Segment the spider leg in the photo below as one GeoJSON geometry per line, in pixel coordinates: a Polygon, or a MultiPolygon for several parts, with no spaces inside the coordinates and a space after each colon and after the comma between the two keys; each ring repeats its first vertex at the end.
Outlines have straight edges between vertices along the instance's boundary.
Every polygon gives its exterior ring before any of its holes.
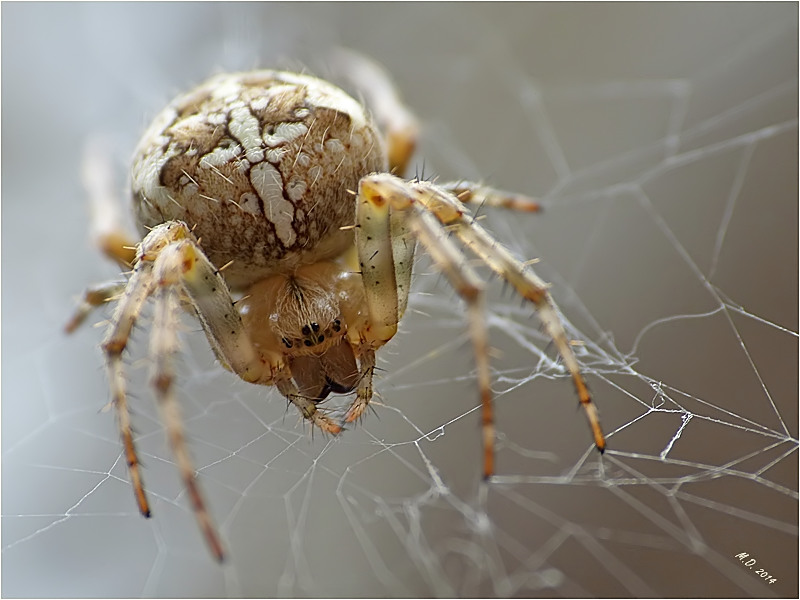
{"type": "Polygon", "coordinates": [[[127,464],[138,507],[144,517],[150,517],[150,508],[147,500],[141,475],[140,466],[135,447],[127,403],[124,373],[122,362],[122,354],[127,344],[131,331],[144,303],[152,290],[152,264],[148,262],[140,262],[136,266],[124,292],[116,306],[108,331],[102,343],[102,347],[106,357],[106,364],[111,392],[112,403],[116,410],[118,427],[123,444],[127,464]]]}
{"type": "Polygon", "coordinates": [[[65,333],[69,334],[74,332],[85,320],[92,311],[115,297],[123,292],[127,285],[127,281],[110,281],[87,288],[84,293],[84,297],[69,320],[64,327],[65,333]]]}
{"type": "Polygon", "coordinates": [[[186,260],[192,264],[183,277],[183,283],[202,323],[210,343],[220,361],[246,381],[268,385],[275,384],[283,396],[295,405],[303,416],[325,432],[335,434],[341,432],[341,427],[317,408],[315,403],[300,392],[292,378],[290,367],[279,354],[265,356],[268,365],[262,364],[243,325],[241,317],[234,304],[224,280],[207,258],[194,246],[187,246],[184,250],[186,260]]]}
{"type": "Polygon", "coordinates": [[[601,452],[605,449],[606,442],[600,423],[598,413],[581,372],[580,367],[568,340],[554,301],[547,290],[548,284],[541,279],[524,263],[516,258],[503,246],[491,237],[489,233],[473,220],[457,200],[448,194],[431,187],[432,192],[424,197],[423,201],[444,225],[453,227],[455,233],[465,246],[501,277],[511,283],[520,295],[534,304],[541,320],[554,343],[572,377],[580,402],[586,413],[597,449],[601,452]]]}
{"type": "Polygon", "coordinates": [[[347,333],[360,364],[360,377],[355,398],[345,417],[346,422],[356,421],[367,408],[373,394],[372,382],[375,365],[374,351],[383,345],[395,335],[398,323],[406,309],[410,287],[416,241],[409,220],[409,212],[402,210],[390,210],[390,203],[362,179],[357,196],[356,235],[357,258],[364,288],[369,317],[364,329],[347,333]]]}
{"type": "Polygon", "coordinates": [[[496,207],[524,212],[537,212],[541,210],[540,204],[534,199],[521,194],[500,190],[477,183],[465,181],[456,181],[436,185],[458,198],[462,203],[483,206],[496,207]]]}
{"type": "Polygon", "coordinates": [[[116,192],[111,155],[110,144],[103,138],[95,136],[86,141],[82,163],[82,180],[88,195],[91,222],[90,232],[94,242],[106,256],[118,263],[122,268],[127,269],[134,262],[137,243],[128,233],[123,225],[122,206],[116,192]]]}
{"type": "Polygon", "coordinates": [[[493,470],[493,432],[486,335],[482,309],[482,284],[447,235],[447,231],[452,229],[461,242],[499,275],[513,285],[519,294],[534,304],[541,319],[570,373],[591,428],[596,447],[602,452],[606,445],[598,414],[567,337],[555,304],[547,290],[547,285],[524,263],[516,258],[476,223],[462,203],[446,190],[427,182],[406,182],[389,174],[376,174],[362,179],[359,188],[359,211],[371,218],[359,219],[358,240],[362,271],[371,318],[377,313],[378,334],[384,344],[396,330],[396,319],[392,330],[385,318],[391,315],[391,307],[397,306],[396,297],[388,293],[391,288],[377,281],[392,274],[385,259],[378,258],[381,253],[387,254],[386,232],[376,240],[360,241],[362,235],[372,236],[380,231],[375,224],[387,221],[390,207],[395,211],[409,212],[414,216],[408,220],[417,237],[468,304],[472,337],[475,347],[479,382],[484,410],[483,415],[485,455],[484,474],[490,476],[493,470]],[[379,309],[374,313],[373,304],[379,309]]]}
{"type": "Polygon", "coordinates": [[[185,292],[199,316],[218,356],[241,377],[249,381],[258,380],[264,370],[263,365],[250,343],[224,281],[199,248],[196,240],[184,223],[168,222],[153,229],[138,246],[133,273],[118,302],[102,346],[105,353],[113,403],[117,411],[120,433],[139,510],[146,517],[150,517],[150,510],[144,490],[127,407],[124,375],[121,357],[137,319],[147,298],[155,292],[156,298],[155,320],[151,342],[151,352],[154,358],[155,371],[153,382],[166,427],[168,436],[199,524],[214,555],[221,560],[223,553],[221,544],[207,512],[195,480],[194,471],[186,448],[177,405],[172,392],[173,370],[173,356],[179,347],[177,337],[178,321],[185,292]]]}
{"type": "Polygon", "coordinates": [[[369,321],[366,331],[355,333],[352,343],[361,366],[361,371],[355,398],[345,417],[346,422],[355,421],[363,414],[372,398],[372,378],[375,368],[375,351],[391,339],[397,331],[397,324],[405,312],[411,287],[411,274],[414,263],[416,244],[407,212],[403,210],[391,210],[390,202],[372,187],[366,177],[360,182],[356,204],[356,246],[359,264],[369,316],[369,321]]]}
{"type": "Polygon", "coordinates": [[[199,526],[216,560],[222,561],[224,554],[221,542],[208,512],[196,481],[195,470],[188,452],[178,404],[173,393],[173,382],[175,377],[174,358],[180,347],[178,338],[180,306],[180,285],[185,265],[184,246],[188,241],[164,248],[155,260],[154,273],[157,284],[153,330],[150,350],[153,357],[153,384],[169,442],[186,489],[199,526]]]}
{"type": "Polygon", "coordinates": [[[416,117],[404,104],[389,75],[383,67],[363,55],[353,51],[339,48],[332,55],[331,63],[336,75],[345,79],[358,91],[373,114],[378,125],[385,133],[386,137],[390,172],[402,176],[405,172],[410,159],[414,152],[419,132],[419,127],[416,117]]]}
{"type": "Polygon", "coordinates": [[[374,349],[367,347],[361,349],[359,356],[360,373],[356,393],[356,397],[353,403],[349,408],[345,418],[345,422],[352,422],[357,420],[362,416],[373,396],[373,375],[376,361],[374,349]]]}
{"type": "Polygon", "coordinates": [[[494,443],[495,435],[490,380],[488,336],[486,328],[483,289],[483,282],[432,214],[424,211],[419,205],[415,205],[417,215],[413,222],[415,232],[419,240],[442,271],[456,291],[467,304],[469,327],[476,361],[477,375],[482,407],[482,428],[484,455],[484,478],[488,479],[494,473],[494,443]]]}
{"type": "MultiPolygon", "coordinates": [[[[203,253],[196,241],[184,224],[180,223],[186,238],[173,245],[180,258],[180,282],[200,321],[215,355],[223,365],[247,382],[270,384],[270,369],[267,368],[251,342],[227,285],[220,272],[203,253]]],[[[269,358],[271,363],[279,360],[278,356],[269,358]]]]}
{"type": "Polygon", "coordinates": [[[405,260],[411,238],[419,240],[458,293],[467,303],[471,338],[473,343],[482,408],[482,423],[484,454],[484,477],[490,477],[494,469],[494,430],[488,354],[488,338],[484,314],[483,293],[484,284],[437,219],[419,200],[421,188],[390,175],[374,175],[362,179],[359,188],[357,242],[371,323],[370,328],[375,347],[379,347],[394,335],[400,317],[407,301],[408,288],[398,286],[397,281],[405,281],[405,268],[411,269],[411,261],[405,260]],[[413,233],[402,245],[393,234],[409,230],[413,233]],[[400,250],[400,257],[394,255],[395,250],[400,250]]]}
{"type": "MultiPolygon", "coordinates": [[[[119,264],[123,269],[128,270],[134,262],[137,243],[126,231],[123,222],[121,203],[115,191],[115,185],[110,157],[112,153],[106,140],[95,135],[86,141],[82,163],[82,181],[87,193],[90,210],[90,234],[95,245],[107,256],[119,264]]],[[[114,281],[92,286],[85,291],[83,299],[64,328],[66,333],[72,333],[83,323],[93,309],[103,304],[124,290],[127,283],[114,281]]]]}
{"type": "Polygon", "coordinates": [[[392,198],[385,196],[386,191],[379,183],[386,178],[403,184],[402,180],[389,175],[385,177],[374,175],[361,180],[358,190],[356,240],[361,275],[364,285],[370,323],[367,336],[374,350],[380,347],[395,335],[398,323],[406,308],[410,285],[415,247],[415,239],[410,230],[409,215],[406,211],[412,200],[404,195],[406,189],[394,190],[392,198]]]}
{"type": "Polygon", "coordinates": [[[281,355],[262,352],[263,357],[257,353],[244,327],[241,316],[236,308],[227,286],[220,273],[202,252],[193,239],[186,239],[178,247],[181,257],[181,282],[205,331],[210,344],[220,362],[245,381],[267,385],[275,384],[283,395],[298,408],[303,416],[326,432],[335,434],[341,432],[341,427],[316,407],[315,403],[300,392],[292,378],[291,371],[281,355]]]}
{"type": "Polygon", "coordinates": [[[337,434],[342,431],[342,427],[334,422],[331,418],[324,414],[317,406],[314,400],[301,393],[298,388],[287,368],[285,373],[275,379],[275,384],[281,394],[291,402],[299,410],[303,417],[326,433],[337,434]]]}

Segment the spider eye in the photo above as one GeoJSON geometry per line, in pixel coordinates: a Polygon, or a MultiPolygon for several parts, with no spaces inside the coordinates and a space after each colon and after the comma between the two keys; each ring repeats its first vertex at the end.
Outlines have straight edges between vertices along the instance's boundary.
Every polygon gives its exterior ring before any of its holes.
{"type": "Polygon", "coordinates": [[[286,338],[285,337],[280,341],[288,348],[292,348],[293,346],[292,342],[286,338]]]}
{"type": "Polygon", "coordinates": [[[312,329],[315,333],[319,331],[320,327],[319,326],[316,322],[313,322],[310,324],[312,329]]]}
{"type": "Polygon", "coordinates": [[[341,329],[341,323],[339,319],[335,319],[333,323],[333,329],[335,332],[339,332],[341,329]]]}
{"type": "Polygon", "coordinates": [[[304,345],[308,347],[312,346],[313,344],[314,343],[309,340],[304,340],[304,345]]]}
{"type": "Polygon", "coordinates": [[[311,330],[310,329],[308,325],[304,325],[301,330],[302,334],[305,335],[309,335],[311,330]]]}

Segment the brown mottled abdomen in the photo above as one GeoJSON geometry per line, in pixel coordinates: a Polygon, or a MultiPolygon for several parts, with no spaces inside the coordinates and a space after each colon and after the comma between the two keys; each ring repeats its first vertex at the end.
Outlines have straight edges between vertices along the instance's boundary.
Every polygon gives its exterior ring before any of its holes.
{"type": "Polygon", "coordinates": [[[378,131],[359,103],[331,84],[313,77],[276,71],[261,71],[215,77],[172,102],[156,119],[141,140],[134,156],[132,175],[133,205],[141,230],[171,220],[183,220],[194,232],[211,261],[218,266],[234,261],[224,274],[232,287],[243,287],[278,271],[290,271],[300,265],[338,256],[352,244],[352,231],[340,231],[340,227],[354,224],[355,198],[347,190],[355,190],[364,174],[386,170],[385,150],[378,131]]]}

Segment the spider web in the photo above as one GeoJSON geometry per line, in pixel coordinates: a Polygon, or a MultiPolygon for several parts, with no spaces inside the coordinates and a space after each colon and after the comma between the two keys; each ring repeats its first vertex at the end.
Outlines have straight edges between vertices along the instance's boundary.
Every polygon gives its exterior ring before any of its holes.
{"type": "Polygon", "coordinates": [[[2,594],[8,596],[798,596],[797,99],[797,5],[311,5],[4,5],[3,9],[3,215],[2,594]],[[536,270],[552,287],[608,433],[608,452],[598,456],[568,378],[530,308],[491,277],[488,311],[493,358],[498,465],[494,482],[482,484],[479,411],[472,357],[462,303],[422,258],[401,332],[380,354],[374,408],[361,425],[334,439],[310,434],[275,391],[247,385],[216,366],[201,332],[187,320],[179,396],[200,482],[230,554],[225,566],[214,565],[200,538],[147,387],[146,326],[136,333],[129,366],[138,443],[154,516],[147,522],[137,514],[112,414],[100,411],[109,396],[97,347],[101,331],[88,327],[68,339],[60,333],[72,299],[84,285],[115,276],[86,242],[87,219],[78,178],[81,145],[90,131],[114,133],[121,165],[147,121],[171,96],[214,71],[278,64],[325,73],[325,52],[336,44],[357,49],[385,64],[425,126],[418,163],[426,176],[478,179],[540,196],[546,210],[536,216],[481,210],[484,225],[523,259],[539,258],[536,270]]]}

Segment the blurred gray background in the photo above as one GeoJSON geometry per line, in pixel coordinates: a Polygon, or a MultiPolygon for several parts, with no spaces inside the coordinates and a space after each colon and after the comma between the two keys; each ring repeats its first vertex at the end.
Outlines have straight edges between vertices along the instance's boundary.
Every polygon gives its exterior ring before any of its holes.
{"type": "Polygon", "coordinates": [[[2,595],[7,596],[609,596],[797,596],[798,262],[797,5],[793,3],[535,4],[276,4],[2,3],[2,595]],[[202,487],[227,545],[230,560],[218,567],[206,553],[165,443],[147,384],[146,325],[136,334],[129,364],[136,427],[154,514],[148,522],[137,515],[114,423],[98,344],[103,330],[88,326],[68,339],[60,331],[80,290],[117,273],[89,244],[86,203],[79,176],[83,144],[90,134],[105,133],[112,143],[122,191],[127,160],[144,126],[170,98],[217,71],[277,66],[327,75],[326,58],[337,45],[355,49],[384,64],[426,129],[414,164],[428,176],[476,179],[541,197],[546,210],[538,216],[485,211],[484,224],[522,258],[534,258],[567,320],[609,437],[609,452],[597,457],[572,389],[530,310],[497,282],[489,305],[498,428],[498,481],[480,484],[480,436],[472,358],[458,299],[422,259],[408,316],[399,335],[382,351],[376,410],[361,426],[334,440],[309,434],[275,391],[249,386],[216,366],[201,333],[187,320],[180,398],[202,487]],[[734,557],[744,551],[758,562],[752,570],[734,557]]]}

